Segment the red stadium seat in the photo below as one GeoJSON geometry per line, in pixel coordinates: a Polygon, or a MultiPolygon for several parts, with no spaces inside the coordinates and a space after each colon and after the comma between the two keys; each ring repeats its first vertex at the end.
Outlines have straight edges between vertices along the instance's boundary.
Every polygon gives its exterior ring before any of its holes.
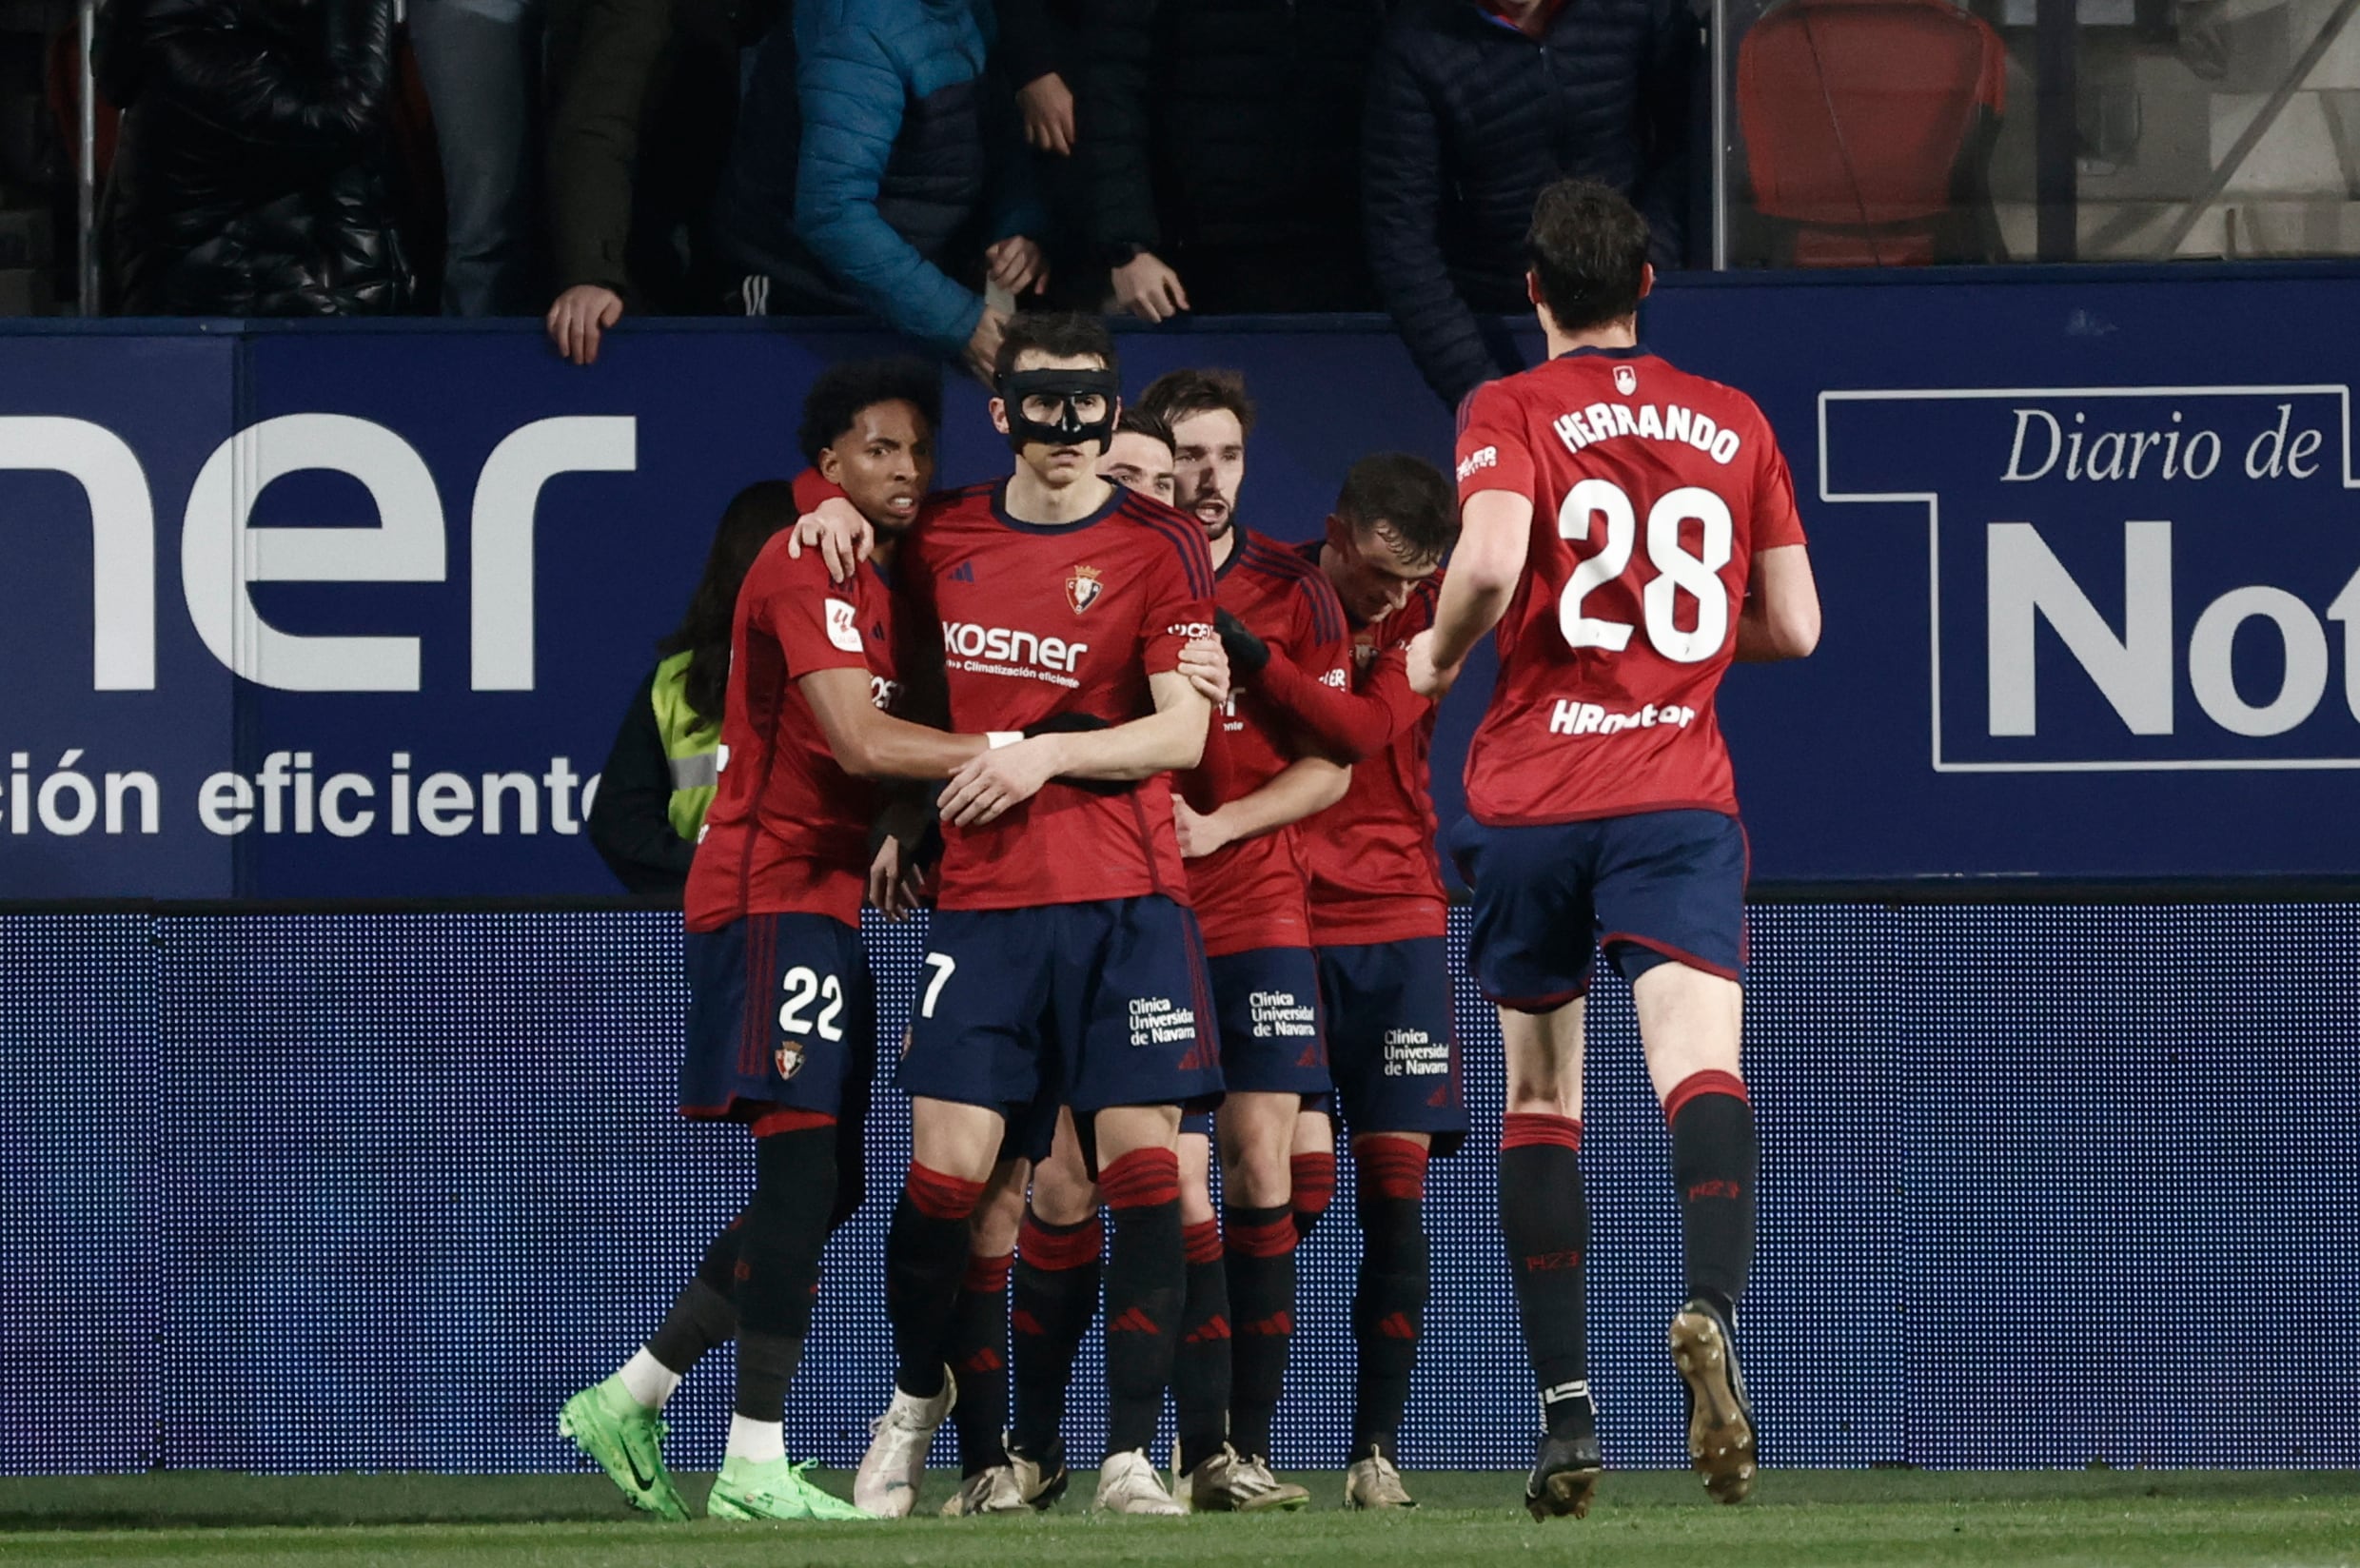
{"type": "Polygon", "coordinates": [[[1754,209],[1769,222],[1768,260],[1800,266],[1887,265],[2002,259],[1983,181],[1991,145],[2004,103],[2005,53],[1996,30],[1946,0],[1781,0],[1754,24],[1739,49],[1736,95],[1754,209]]]}

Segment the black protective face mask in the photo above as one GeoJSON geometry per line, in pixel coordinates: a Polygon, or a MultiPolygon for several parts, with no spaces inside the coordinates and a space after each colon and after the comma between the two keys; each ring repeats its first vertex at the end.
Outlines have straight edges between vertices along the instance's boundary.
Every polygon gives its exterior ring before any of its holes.
{"type": "Polygon", "coordinates": [[[1119,377],[1110,369],[1043,369],[1012,371],[1000,380],[997,390],[1004,402],[1010,426],[1008,438],[1013,450],[1020,453],[1028,443],[1080,446],[1096,441],[1102,454],[1114,433],[1119,397],[1119,377]],[[1032,420],[1023,409],[1028,400],[1037,398],[1057,399],[1057,416],[1053,422],[1032,420]],[[1099,420],[1085,422],[1076,414],[1075,399],[1092,393],[1102,398],[1105,411],[1099,420]]]}

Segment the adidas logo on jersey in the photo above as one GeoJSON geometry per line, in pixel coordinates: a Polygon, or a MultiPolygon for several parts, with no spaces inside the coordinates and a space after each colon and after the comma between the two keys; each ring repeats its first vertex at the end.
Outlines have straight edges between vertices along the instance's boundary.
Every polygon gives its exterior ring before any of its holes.
{"type": "Polygon", "coordinates": [[[1697,717],[1697,710],[1681,705],[1657,705],[1650,703],[1636,713],[1611,713],[1598,704],[1561,698],[1556,704],[1548,724],[1549,734],[1565,735],[1608,735],[1666,725],[1684,728],[1697,717]]]}

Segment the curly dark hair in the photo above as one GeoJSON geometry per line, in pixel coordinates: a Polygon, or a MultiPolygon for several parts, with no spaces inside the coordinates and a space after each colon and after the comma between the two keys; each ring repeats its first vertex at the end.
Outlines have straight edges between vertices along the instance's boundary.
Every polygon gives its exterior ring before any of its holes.
{"type": "Polygon", "coordinates": [[[822,372],[804,399],[798,439],[805,461],[816,464],[820,451],[851,428],[861,410],[882,402],[906,401],[919,409],[930,432],[940,425],[940,379],[936,367],[913,356],[839,362],[822,372]]]}

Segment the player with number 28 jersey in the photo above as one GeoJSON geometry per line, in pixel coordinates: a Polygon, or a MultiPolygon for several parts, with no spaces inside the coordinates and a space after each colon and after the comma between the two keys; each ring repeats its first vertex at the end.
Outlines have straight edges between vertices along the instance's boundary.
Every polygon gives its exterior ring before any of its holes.
{"type": "Polygon", "coordinates": [[[1738,808],[1730,760],[1715,715],[1715,689],[1736,652],[1735,629],[1756,551],[1805,542],[1786,465],[1768,424],[1750,398],[1635,348],[1578,348],[1527,373],[1481,386],[1466,402],[1456,451],[1462,500],[1487,489],[1524,492],[1536,503],[1527,570],[1496,633],[1502,670],[1494,699],[1470,747],[1466,782],[1470,812],[1488,825],[1557,823],[1655,810],[1700,809],[1734,815],[1738,808]]]}
{"type": "Polygon", "coordinates": [[[1646,224],[1624,198],[1596,181],[1564,180],[1541,194],[1527,238],[1528,284],[1550,356],[1540,367],[1479,388],[1465,406],[1457,448],[1462,536],[1429,631],[1410,646],[1412,688],[1445,692],[1477,639],[1496,625],[1502,673],[1468,756],[1468,815],[1448,843],[1473,892],[1468,970],[1499,1008],[1509,1086],[1500,1150],[1501,1217],[1540,1395],[1544,1433],[1524,1498],[1535,1518],[1586,1515],[1602,1469],[1582,1307],[1591,1237],[1578,1153],[1586,995],[1599,949],[1630,984],[1647,1066],[1669,1124],[1688,1283],[1666,1340],[1688,1394],[1690,1460],[1718,1501],[1743,1501],[1755,1480],[1755,1429],[1735,1351],[1738,1306],[1753,1264],[1758,1138],[1740,1062],[1747,847],[1715,704],[1720,678],[1732,660],[1800,657],[1816,645],[1820,616],[1788,474],[1765,418],[1742,393],[1674,368],[1639,344],[1639,305],[1652,285],[1646,224]]]}

